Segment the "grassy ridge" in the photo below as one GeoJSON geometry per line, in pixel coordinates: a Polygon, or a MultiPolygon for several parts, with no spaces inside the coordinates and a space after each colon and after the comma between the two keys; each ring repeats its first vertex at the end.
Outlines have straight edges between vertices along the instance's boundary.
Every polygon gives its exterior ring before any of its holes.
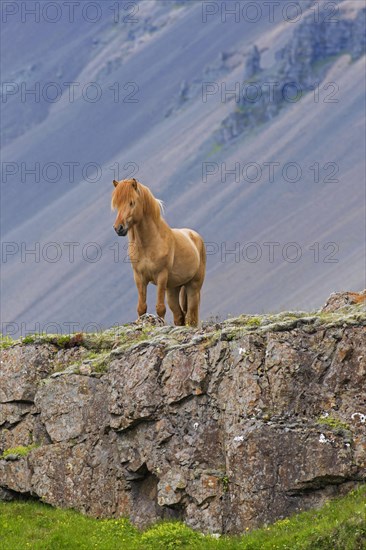
{"type": "Polygon", "coordinates": [[[341,499],[330,501],[321,509],[316,511],[308,511],[239,537],[222,537],[217,539],[211,536],[204,536],[193,531],[181,523],[164,522],[156,524],[143,532],[138,531],[125,519],[111,519],[105,520],[89,518],[71,510],[60,510],[38,502],[22,502],[0,503],[0,549],[5,550],[15,550],[27,548],[38,550],[56,550],[61,549],[76,550],[87,550],[95,548],[102,550],[171,550],[183,548],[191,550],[209,549],[224,550],[231,549],[254,550],[364,550],[366,546],[366,486],[362,486],[341,499]]]}

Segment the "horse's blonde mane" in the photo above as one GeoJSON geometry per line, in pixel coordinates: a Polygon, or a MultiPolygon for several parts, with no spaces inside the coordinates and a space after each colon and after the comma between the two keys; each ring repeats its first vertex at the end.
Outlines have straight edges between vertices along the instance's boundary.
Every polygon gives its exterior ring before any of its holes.
{"type": "Polygon", "coordinates": [[[145,215],[150,215],[156,221],[160,220],[161,215],[164,211],[164,203],[153,195],[149,188],[137,181],[137,192],[132,184],[134,180],[132,179],[127,179],[119,182],[112,195],[111,208],[114,209],[118,209],[122,204],[136,199],[136,193],[140,196],[143,204],[143,210],[145,215]]]}

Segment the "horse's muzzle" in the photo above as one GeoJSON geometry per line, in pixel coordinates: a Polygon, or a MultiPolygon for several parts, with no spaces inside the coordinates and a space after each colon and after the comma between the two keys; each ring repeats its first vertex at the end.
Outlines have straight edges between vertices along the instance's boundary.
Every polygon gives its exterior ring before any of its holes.
{"type": "Polygon", "coordinates": [[[128,231],[128,228],[120,224],[118,227],[115,227],[115,230],[118,236],[126,236],[128,231]]]}

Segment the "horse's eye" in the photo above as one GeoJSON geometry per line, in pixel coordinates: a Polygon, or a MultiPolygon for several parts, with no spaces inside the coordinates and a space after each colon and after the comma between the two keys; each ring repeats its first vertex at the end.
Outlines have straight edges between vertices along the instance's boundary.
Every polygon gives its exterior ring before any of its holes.
{"type": "Polygon", "coordinates": [[[130,207],[133,207],[134,204],[132,200],[130,203],[130,207]]]}

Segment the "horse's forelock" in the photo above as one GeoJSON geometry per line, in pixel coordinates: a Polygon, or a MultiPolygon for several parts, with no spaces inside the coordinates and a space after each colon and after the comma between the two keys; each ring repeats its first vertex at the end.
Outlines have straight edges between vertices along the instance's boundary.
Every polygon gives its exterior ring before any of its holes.
{"type": "Polygon", "coordinates": [[[112,194],[112,199],[111,203],[112,209],[118,209],[123,203],[131,200],[134,196],[134,190],[130,184],[130,180],[125,180],[120,182],[115,188],[112,194]]]}
{"type": "Polygon", "coordinates": [[[131,180],[124,180],[119,183],[113,191],[111,205],[112,209],[117,209],[125,203],[136,198],[136,192],[140,195],[143,203],[144,212],[146,215],[150,215],[155,219],[159,219],[164,208],[164,203],[160,200],[155,198],[149,188],[138,182],[136,191],[131,184],[131,180]]]}

